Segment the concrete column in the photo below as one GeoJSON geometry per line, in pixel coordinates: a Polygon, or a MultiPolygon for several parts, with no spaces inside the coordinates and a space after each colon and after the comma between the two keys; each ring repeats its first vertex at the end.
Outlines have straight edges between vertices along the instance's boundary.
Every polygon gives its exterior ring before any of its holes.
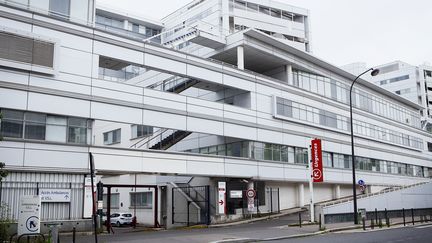
{"type": "Polygon", "coordinates": [[[124,20],[123,23],[124,26],[123,27],[124,29],[129,30],[129,24],[128,20],[124,20]]]}
{"type": "Polygon", "coordinates": [[[304,201],[304,184],[300,183],[299,185],[298,183],[298,205],[299,207],[303,207],[305,206],[304,201]]]}
{"type": "Polygon", "coordinates": [[[242,46],[238,46],[237,49],[237,67],[242,70],[244,70],[244,47],[242,46]]]}
{"type": "Polygon", "coordinates": [[[289,83],[287,84],[293,84],[293,78],[292,65],[286,65],[286,69],[285,67],[287,79],[285,80],[289,83]]]}
{"type": "Polygon", "coordinates": [[[340,185],[334,185],[334,199],[339,199],[341,196],[340,189],[340,185]]]}

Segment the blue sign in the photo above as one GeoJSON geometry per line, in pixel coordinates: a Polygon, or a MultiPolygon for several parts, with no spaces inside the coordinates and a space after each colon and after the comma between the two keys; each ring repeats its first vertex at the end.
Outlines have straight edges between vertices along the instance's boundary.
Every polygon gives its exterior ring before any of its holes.
{"type": "Polygon", "coordinates": [[[366,184],[365,183],[363,180],[359,180],[358,183],[361,187],[362,186],[366,184]]]}

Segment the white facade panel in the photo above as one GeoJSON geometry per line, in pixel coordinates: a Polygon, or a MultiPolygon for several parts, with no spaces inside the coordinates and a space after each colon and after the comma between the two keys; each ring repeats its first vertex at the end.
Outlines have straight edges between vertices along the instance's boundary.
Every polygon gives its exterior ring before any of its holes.
{"type": "Polygon", "coordinates": [[[127,107],[118,105],[114,105],[97,102],[92,102],[91,107],[91,118],[96,119],[121,122],[133,124],[142,124],[142,109],[127,107]]]}
{"type": "Polygon", "coordinates": [[[182,62],[158,56],[151,54],[146,53],[144,56],[145,63],[144,64],[146,67],[154,69],[160,69],[162,68],[168,72],[170,72],[179,75],[187,75],[187,64],[182,62]]]}
{"type": "Polygon", "coordinates": [[[77,99],[73,98],[69,98],[53,95],[48,95],[30,92],[28,95],[28,110],[40,112],[45,113],[58,114],[81,117],[90,117],[90,102],[85,100],[77,99]],[[69,109],[65,109],[66,106],[69,109]]]}
{"type": "Polygon", "coordinates": [[[101,55],[99,56],[104,56],[124,61],[131,63],[142,65],[144,62],[144,54],[141,52],[110,44],[104,43],[99,41],[95,41],[94,44],[94,48],[93,53],[101,55]]]}
{"type": "Polygon", "coordinates": [[[163,112],[148,110],[144,110],[144,114],[143,123],[150,126],[160,127],[167,128],[182,130],[186,130],[187,127],[186,122],[186,117],[182,115],[171,114],[163,112]]]}
{"type": "Polygon", "coordinates": [[[60,47],[59,50],[61,58],[58,63],[59,63],[59,71],[82,76],[88,77],[92,77],[92,55],[88,53],[76,50],[63,47],[60,47]]]}
{"type": "Polygon", "coordinates": [[[0,88],[0,106],[4,108],[16,109],[25,110],[27,107],[27,92],[23,91],[8,89],[6,89],[0,88]]]}
{"type": "Polygon", "coordinates": [[[87,148],[84,147],[80,150],[76,148],[72,149],[68,147],[48,145],[30,144],[26,146],[24,166],[27,167],[37,167],[43,164],[43,167],[52,168],[84,169],[88,168],[88,157],[87,148]]]}
{"type": "Polygon", "coordinates": [[[0,145],[0,160],[4,163],[9,166],[15,166],[19,167],[24,166],[24,145],[23,143],[13,142],[2,141],[0,145]]]}
{"type": "Polygon", "coordinates": [[[27,85],[29,80],[29,75],[21,72],[18,72],[6,70],[0,70],[0,80],[4,82],[16,83],[18,84],[27,85]]]}

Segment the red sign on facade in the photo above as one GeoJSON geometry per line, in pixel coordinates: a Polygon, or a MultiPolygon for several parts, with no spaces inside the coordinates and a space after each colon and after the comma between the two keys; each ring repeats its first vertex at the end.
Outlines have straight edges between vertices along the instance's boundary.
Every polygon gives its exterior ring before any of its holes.
{"type": "Polygon", "coordinates": [[[311,147],[312,167],[312,172],[313,182],[323,182],[323,172],[322,153],[322,147],[321,140],[319,139],[315,139],[311,141],[311,147]]]}

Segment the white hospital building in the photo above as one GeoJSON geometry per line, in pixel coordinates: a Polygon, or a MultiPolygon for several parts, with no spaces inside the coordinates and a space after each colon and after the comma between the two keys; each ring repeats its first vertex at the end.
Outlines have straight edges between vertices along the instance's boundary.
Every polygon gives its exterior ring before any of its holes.
{"type": "MultiPolygon", "coordinates": [[[[89,176],[89,153],[93,154],[98,180],[110,185],[111,212],[136,212],[139,224],[158,224],[168,227],[185,224],[186,201],[191,223],[215,222],[243,217],[245,204],[236,192],[254,188],[257,192],[254,213],[271,212],[309,205],[308,149],[311,139],[320,138],[323,144],[324,182],[314,186],[315,201],[319,203],[352,195],[351,152],[349,114],[349,87],[355,76],[311,54],[311,35],[308,10],[270,0],[196,0],[160,20],[154,20],[98,5],[92,0],[0,0],[0,111],[3,116],[1,123],[0,161],[4,162],[10,175],[1,182],[0,199],[11,208],[11,218],[16,219],[18,212],[17,203],[21,195],[37,195],[41,190],[53,188],[71,190],[70,202],[42,202],[42,221],[89,222],[88,196],[85,192],[85,178],[89,176]],[[226,182],[226,215],[217,211],[217,182],[226,182]],[[114,185],[137,185],[122,188],[114,185]]],[[[432,175],[432,134],[421,125],[425,107],[362,79],[356,85],[353,93],[355,146],[357,178],[366,181],[368,192],[429,182],[432,175]]]]}

